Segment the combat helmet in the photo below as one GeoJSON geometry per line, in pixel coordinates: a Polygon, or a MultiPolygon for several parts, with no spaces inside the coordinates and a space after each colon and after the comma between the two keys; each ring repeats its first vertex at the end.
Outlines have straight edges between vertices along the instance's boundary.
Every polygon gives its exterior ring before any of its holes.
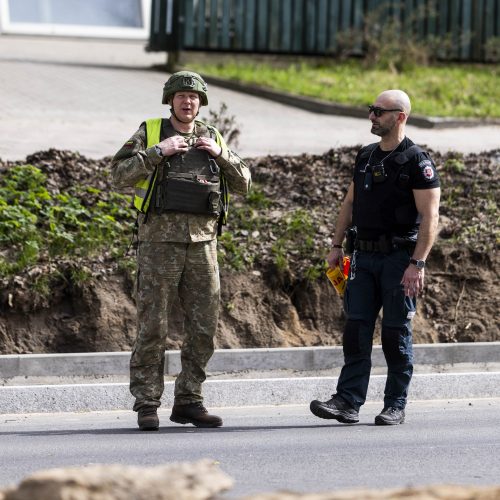
{"type": "Polygon", "coordinates": [[[169,98],[179,91],[188,91],[197,92],[200,97],[200,103],[202,107],[208,105],[207,86],[202,77],[197,73],[189,71],[180,71],[171,75],[170,77],[164,86],[162,104],[168,104],[169,98]]]}

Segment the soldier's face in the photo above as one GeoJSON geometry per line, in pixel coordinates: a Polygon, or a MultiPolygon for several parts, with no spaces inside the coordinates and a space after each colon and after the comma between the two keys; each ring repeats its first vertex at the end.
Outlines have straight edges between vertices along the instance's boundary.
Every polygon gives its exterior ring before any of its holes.
{"type": "Polygon", "coordinates": [[[183,121],[190,121],[194,120],[198,113],[200,105],[200,99],[198,93],[194,92],[184,91],[176,92],[172,100],[172,106],[174,110],[176,116],[183,121]]]}

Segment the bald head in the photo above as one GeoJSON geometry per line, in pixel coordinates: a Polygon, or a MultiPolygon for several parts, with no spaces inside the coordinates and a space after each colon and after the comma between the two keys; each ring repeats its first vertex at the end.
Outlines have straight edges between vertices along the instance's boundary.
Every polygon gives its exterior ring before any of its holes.
{"type": "Polygon", "coordinates": [[[400,109],[404,111],[407,117],[408,117],[411,111],[411,105],[409,97],[405,92],[401,90],[394,89],[392,90],[387,90],[381,93],[377,98],[376,103],[380,106],[389,109],[400,109]]]}

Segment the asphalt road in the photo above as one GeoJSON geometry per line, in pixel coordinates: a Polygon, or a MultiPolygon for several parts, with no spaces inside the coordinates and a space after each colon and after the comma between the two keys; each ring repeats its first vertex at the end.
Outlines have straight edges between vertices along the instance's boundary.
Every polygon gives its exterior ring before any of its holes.
{"type": "Polygon", "coordinates": [[[135,413],[122,411],[89,413],[2,415],[0,421],[0,487],[16,483],[34,471],[55,467],[82,466],[99,463],[118,463],[143,466],[211,458],[219,462],[222,469],[235,479],[235,487],[225,498],[235,499],[247,494],[285,489],[303,492],[317,492],[362,487],[386,488],[435,484],[462,484],[491,485],[500,483],[500,399],[411,402],[407,410],[407,423],[396,427],[373,426],[373,418],[381,410],[380,405],[371,403],[363,408],[358,425],[345,425],[315,418],[304,406],[261,407],[221,409],[218,413],[224,418],[225,426],[220,429],[197,429],[191,426],[177,426],[170,422],[168,409],[160,409],[161,427],[159,432],[147,433],[136,430],[135,413]]]}

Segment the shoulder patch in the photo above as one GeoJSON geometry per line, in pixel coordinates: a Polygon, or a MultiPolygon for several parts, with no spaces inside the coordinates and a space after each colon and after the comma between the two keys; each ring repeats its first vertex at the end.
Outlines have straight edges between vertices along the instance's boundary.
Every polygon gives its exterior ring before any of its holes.
{"type": "Polygon", "coordinates": [[[429,180],[433,179],[434,177],[434,171],[432,167],[428,166],[424,168],[423,173],[424,177],[429,180]]]}
{"type": "Polygon", "coordinates": [[[432,167],[432,163],[431,160],[427,159],[423,159],[425,160],[421,160],[418,165],[419,165],[420,168],[424,169],[424,168],[429,166],[432,167]]]}
{"type": "Polygon", "coordinates": [[[126,148],[133,148],[135,144],[136,143],[132,140],[130,140],[126,142],[123,147],[126,148]]]}
{"type": "Polygon", "coordinates": [[[432,180],[435,176],[435,172],[432,161],[428,159],[424,159],[419,162],[418,166],[419,166],[422,172],[423,177],[427,180],[432,180]]]}

